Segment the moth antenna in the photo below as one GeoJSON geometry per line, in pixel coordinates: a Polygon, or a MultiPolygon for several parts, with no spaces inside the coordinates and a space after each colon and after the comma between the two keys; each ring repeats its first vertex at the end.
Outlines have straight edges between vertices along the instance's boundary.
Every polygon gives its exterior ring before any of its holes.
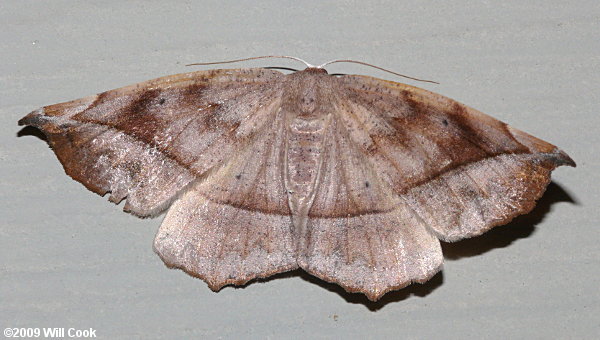
{"type": "Polygon", "coordinates": [[[327,62],[319,66],[316,67],[318,68],[322,68],[327,65],[329,65],[335,63],[345,62],[350,63],[354,63],[372,67],[379,70],[393,74],[397,76],[423,82],[434,83],[434,84],[438,84],[440,83],[435,81],[429,80],[421,79],[405,75],[385,69],[365,62],[345,59],[341,59],[339,60],[335,60],[327,62]]]}
{"type": "Polygon", "coordinates": [[[221,64],[232,63],[251,60],[259,59],[276,58],[281,58],[290,59],[302,62],[303,63],[308,67],[311,68],[316,67],[299,58],[290,56],[288,56],[266,55],[268,56],[261,56],[253,57],[238,59],[223,61],[216,62],[212,62],[194,63],[185,65],[185,66],[204,65],[210,65],[221,64]]]}

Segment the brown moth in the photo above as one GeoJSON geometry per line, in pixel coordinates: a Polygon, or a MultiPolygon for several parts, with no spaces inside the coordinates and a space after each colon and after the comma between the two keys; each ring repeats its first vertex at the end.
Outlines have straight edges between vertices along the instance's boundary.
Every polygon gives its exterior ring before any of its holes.
{"type": "Polygon", "coordinates": [[[439,240],[451,242],[478,235],[531,210],[549,183],[551,171],[561,165],[576,166],[573,160],[557,147],[444,96],[404,84],[358,75],[331,76],[321,67],[310,67],[287,75],[263,68],[210,70],[167,76],[68,102],[46,106],[30,113],[18,122],[42,130],[68,175],[99,195],[110,193],[109,200],[115,203],[125,200],[124,210],[145,218],[168,210],[156,237],[153,248],[168,266],[179,268],[207,282],[210,288],[217,291],[226,285],[243,285],[250,280],[300,268],[324,280],[338,284],[350,292],[361,292],[371,300],[415,282],[425,282],[441,269],[443,258],[439,240]]]}

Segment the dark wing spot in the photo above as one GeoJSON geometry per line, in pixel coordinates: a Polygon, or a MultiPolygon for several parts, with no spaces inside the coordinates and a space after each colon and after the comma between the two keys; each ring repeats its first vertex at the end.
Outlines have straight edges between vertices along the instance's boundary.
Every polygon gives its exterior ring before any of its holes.
{"type": "Polygon", "coordinates": [[[121,167],[125,171],[128,176],[130,180],[134,180],[139,176],[143,169],[142,165],[140,161],[135,160],[135,161],[128,162],[124,163],[121,167]]]}
{"type": "Polygon", "coordinates": [[[141,116],[148,115],[152,111],[153,105],[154,100],[160,95],[160,90],[156,89],[151,90],[147,90],[140,93],[139,97],[131,102],[123,111],[123,115],[134,116],[141,116]]]}
{"type": "Polygon", "coordinates": [[[465,139],[474,146],[482,151],[489,156],[493,156],[503,152],[497,148],[487,137],[487,136],[480,131],[473,125],[469,116],[465,108],[457,102],[447,114],[447,115],[452,122],[453,126],[457,127],[457,131],[460,131],[460,136],[465,139]]]}
{"type": "Polygon", "coordinates": [[[448,126],[449,122],[448,124],[448,121],[445,119],[444,118],[442,122],[444,126],[448,126]]]}
{"type": "Polygon", "coordinates": [[[182,89],[180,95],[178,99],[179,103],[182,107],[191,107],[201,105],[204,97],[204,93],[208,86],[207,84],[200,82],[194,83],[189,85],[182,89]]]}
{"type": "Polygon", "coordinates": [[[241,174],[238,174],[234,177],[239,180],[241,178],[241,174]]]}
{"type": "Polygon", "coordinates": [[[367,180],[365,183],[365,187],[368,188],[370,187],[370,184],[367,180]]]}
{"type": "Polygon", "coordinates": [[[114,127],[147,143],[153,143],[154,138],[164,127],[164,122],[160,120],[160,108],[157,106],[160,90],[148,90],[141,92],[137,98],[133,100],[124,108],[119,113],[116,119],[109,121],[107,125],[114,127]]]}

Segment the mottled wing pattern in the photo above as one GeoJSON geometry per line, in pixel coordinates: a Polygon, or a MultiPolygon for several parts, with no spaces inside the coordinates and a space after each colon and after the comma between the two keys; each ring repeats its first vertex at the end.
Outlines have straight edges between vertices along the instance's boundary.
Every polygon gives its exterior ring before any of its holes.
{"type": "Polygon", "coordinates": [[[154,246],[156,251],[169,266],[180,268],[206,281],[211,289],[216,290],[228,284],[243,284],[254,278],[263,277],[297,268],[296,257],[291,231],[291,217],[283,181],[284,128],[283,115],[273,116],[268,128],[262,129],[260,136],[239,148],[235,156],[217,170],[210,173],[204,181],[198,182],[176,201],[169,210],[157,234],[154,246]]]}
{"type": "Polygon", "coordinates": [[[553,145],[525,133],[482,113],[443,96],[421,89],[406,85],[363,76],[347,76],[340,79],[345,84],[344,97],[340,108],[352,123],[347,123],[350,129],[358,123],[363,129],[348,131],[352,138],[389,188],[414,210],[442,240],[453,241],[481,234],[493,226],[504,224],[519,215],[529,212],[543,193],[550,180],[550,171],[561,165],[576,166],[568,155],[553,145]]]}
{"type": "Polygon", "coordinates": [[[69,175],[100,195],[111,193],[110,200],[116,202],[127,199],[125,210],[141,216],[155,215],[164,210],[178,192],[193,180],[232,156],[239,147],[255,136],[259,127],[270,121],[278,104],[279,88],[275,85],[283,75],[279,72],[259,69],[203,71],[169,76],[148,81],[69,102],[44,107],[31,113],[19,121],[19,125],[31,125],[40,129],[48,138],[50,144],[69,175]]]}
{"type": "Polygon", "coordinates": [[[416,282],[425,282],[441,268],[443,258],[438,239],[453,241],[480,234],[494,226],[504,224],[516,216],[530,211],[550,181],[550,172],[559,165],[575,165],[570,158],[556,147],[445,97],[414,87],[363,76],[344,76],[339,79],[340,88],[336,101],[338,109],[330,126],[329,139],[322,178],[310,214],[307,248],[300,256],[300,266],[309,272],[326,280],[338,283],[350,291],[362,292],[375,301],[386,292],[416,282]]]}
{"type": "Polygon", "coordinates": [[[387,183],[382,180],[378,169],[366,159],[359,146],[350,136],[343,112],[338,112],[331,122],[328,133],[329,137],[325,150],[322,174],[313,205],[309,213],[306,238],[306,248],[299,255],[299,265],[308,272],[327,281],[338,283],[348,291],[365,293],[370,300],[376,300],[389,291],[402,288],[413,282],[425,282],[441,269],[443,258],[439,241],[419,216],[393,192],[387,183]]]}
{"type": "Polygon", "coordinates": [[[291,219],[282,177],[282,119],[278,115],[281,96],[281,73],[263,69],[203,71],[164,77],[73,101],[44,107],[27,115],[18,124],[35,126],[43,132],[69,175],[100,195],[111,193],[110,200],[116,202],[126,199],[125,209],[141,216],[156,215],[173,203],[155,239],[155,250],[168,265],[178,267],[205,280],[215,290],[228,283],[241,284],[255,277],[262,277],[297,267],[290,235],[291,219]]]}
{"type": "MultiPolygon", "coordinates": [[[[153,216],[171,206],[156,236],[154,247],[166,264],[204,279],[214,291],[228,284],[243,284],[250,280],[301,267],[308,272],[376,300],[386,292],[429,279],[441,268],[443,259],[439,240],[452,241],[474,236],[531,210],[550,180],[550,172],[559,165],[576,165],[566,154],[554,146],[445,97],[410,86],[363,76],[331,77],[310,67],[305,75],[285,81],[282,73],[263,69],[215,70],[168,76],[65,103],[43,107],[20,120],[18,124],[35,126],[43,132],[69,175],[99,195],[110,193],[111,202],[126,200],[124,209],[140,216],[153,216]],[[281,106],[285,95],[291,108],[300,108],[302,104],[321,105],[317,118],[326,117],[326,137],[317,150],[302,144],[298,149],[322,156],[316,173],[314,200],[307,216],[293,216],[298,221],[307,221],[306,228],[293,224],[283,175],[292,169],[303,169],[301,163],[288,168],[286,129],[295,112],[287,118],[281,106]],[[316,90],[324,92],[305,97],[316,90]]],[[[316,143],[314,136],[306,135],[307,142],[316,143]]]]}

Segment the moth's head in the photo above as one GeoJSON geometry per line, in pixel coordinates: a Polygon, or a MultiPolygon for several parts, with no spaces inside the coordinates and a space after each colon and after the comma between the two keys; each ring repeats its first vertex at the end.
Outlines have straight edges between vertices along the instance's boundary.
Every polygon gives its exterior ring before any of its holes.
{"type": "Polygon", "coordinates": [[[309,74],[328,74],[328,72],[323,68],[319,67],[315,67],[311,66],[304,69],[302,72],[309,74]]]}
{"type": "Polygon", "coordinates": [[[286,75],[283,96],[283,102],[282,106],[286,112],[303,119],[313,119],[318,118],[325,113],[333,111],[331,99],[335,97],[333,93],[335,87],[332,82],[332,78],[324,68],[310,66],[302,70],[286,75]]]}

